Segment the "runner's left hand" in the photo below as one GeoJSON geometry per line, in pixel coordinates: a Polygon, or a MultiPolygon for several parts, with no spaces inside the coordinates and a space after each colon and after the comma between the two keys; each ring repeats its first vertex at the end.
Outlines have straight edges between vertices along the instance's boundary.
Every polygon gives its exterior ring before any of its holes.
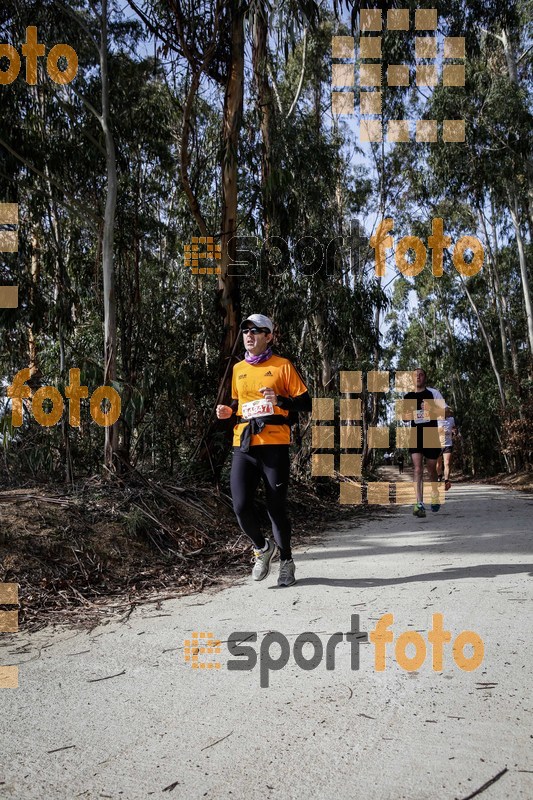
{"type": "Polygon", "coordinates": [[[263,387],[259,389],[260,394],[261,392],[266,400],[274,405],[276,405],[277,400],[277,396],[273,389],[268,387],[263,387]]]}

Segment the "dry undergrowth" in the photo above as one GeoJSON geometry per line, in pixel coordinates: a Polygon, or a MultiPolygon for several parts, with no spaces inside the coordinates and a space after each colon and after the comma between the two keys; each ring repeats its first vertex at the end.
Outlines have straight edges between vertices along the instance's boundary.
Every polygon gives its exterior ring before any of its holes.
{"type": "MultiPolygon", "coordinates": [[[[61,487],[37,487],[0,492],[0,581],[20,583],[19,619],[22,629],[35,630],[46,624],[60,622],[94,624],[106,614],[127,611],[139,602],[201,591],[205,587],[223,585],[230,577],[248,574],[251,552],[248,541],[238,529],[228,496],[209,486],[182,487],[170,481],[153,480],[133,471],[127,478],[115,478],[109,481],[93,478],[69,491],[61,487]]],[[[301,483],[292,486],[290,506],[296,545],[315,536],[335,517],[369,513],[367,509],[342,508],[338,503],[336,492],[329,487],[307,487],[301,483]]],[[[268,519],[263,507],[261,513],[267,530],[268,519]]]]}

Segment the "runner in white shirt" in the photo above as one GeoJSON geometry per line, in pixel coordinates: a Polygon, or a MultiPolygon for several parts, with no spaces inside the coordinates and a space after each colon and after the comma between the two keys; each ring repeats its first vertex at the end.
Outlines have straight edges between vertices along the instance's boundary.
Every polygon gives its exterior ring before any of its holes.
{"type": "Polygon", "coordinates": [[[439,422],[439,426],[442,430],[444,441],[443,451],[438,460],[437,469],[439,476],[442,476],[445,484],[445,490],[448,491],[451,486],[450,476],[451,464],[453,450],[454,438],[457,433],[457,428],[453,412],[450,406],[446,405],[445,410],[445,418],[439,422]]]}

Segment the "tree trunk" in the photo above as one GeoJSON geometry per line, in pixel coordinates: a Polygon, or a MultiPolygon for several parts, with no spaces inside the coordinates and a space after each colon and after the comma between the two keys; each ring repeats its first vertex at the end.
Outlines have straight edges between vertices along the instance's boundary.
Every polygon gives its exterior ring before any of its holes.
{"type": "MultiPolygon", "coordinates": [[[[239,136],[242,120],[243,95],[244,91],[244,8],[235,2],[232,6],[231,37],[231,60],[225,94],[222,129],[222,170],[221,272],[218,285],[219,291],[219,307],[224,318],[224,336],[220,364],[220,377],[224,375],[227,362],[239,333],[240,299],[238,277],[228,274],[230,265],[236,258],[236,247],[238,196],[238,154],[239,136]]],[[[225,379],[229,389],[231,381],[231,371],[225,379]]]]}
{"type": "MultiPolygon", "coordinates": [[[[509,78],[512,83],[519,86],[517,63],[515,53],[509,40],[508,34],[505,28],[502,28],[501,35],[501,39],[507,64],[509,78]]],[[[525,157],[525,170],[527,178],[528,210],[528,214],[530,234],[533,234],[533,163],[530,158],[525,157]]]]}
{"type": "Polygon", "coordinates": [[[513,189],[509,189],[508,193],[509,199],[509,207],[512,220],[515,231],[519,257],[521,279],[524,298],[524,304],[527,323],[528,336],[530,357],[533,356],[533,310],[530,291],[527,265],[524,244],[520,224],[518,201],[516,194],[513,189]]]}
{"type": "MultiPolygon", "coordinates": [[[[104,370],[103,383],[107,384],[116,381],[117,336],[116,303],[114,281],[114,234],[117,193],[117,176],[115,146],[110,121],[109,74],[108,73],[108,0],[102,0],[101,39],[100,44],[101,94],[102,108],[101,123],[105,140],[107,187],[102,248],[103,285],[104,301],[104,370]]],[[[105,429],[104,465],[112,472],[115,468],[114,457],[118,447],[118,422],[105,429]]]]}
{"type": "Polygon", "coordinates": [[[511,316],[507,297],[505,293],[501,288],[498,265],[500,248],[499,247],[496,223],[496,217],[494,205],[494,199],[491,194],[491,220],[492,244],[494,275],[498,292],[501,299],[502,310],[510,349],[513,374],[518,381],[519,375],[519,371],[518,352],[516,342],[512,330],[510,322],[511,316]]]}
{"type": "MultiPolygon", "coordinates": [[[[228,67],[228,78],[225,89],[222,128],[222,156],[221,165],[222,187],[221,244],[220,273],[218,283],[218,307],[224,322],[224,331],[220,352],[217,403],[226,403],[230,399],[232,375],[231,362],[240,334],[239,324],[241,312],[240,305],[239,277],[230,274],[230,266],[236,259],[237,252],[238,170],[238,154],[244,94],[244,18],[245,8],[236,0],[232,3],[231,34],[231,48],[228,67]]],[[[220,428],[216,420],[212,419],[204,438],[205,446],[200,450],[199,461],[209,463],[218,482],[221,468],[230,445],[230,427],[226,427],[228,435],[223,449],[213,460],[210,450],[215,425],[220,428]]]]}
{"type": "MultiPolygon", "coordinates": [[[[31,241],[31,280],[29,306],[31,310],[35,309],[36,296],[40,275],[39,252],[39,226],[36,224],[32,226],[31,241]]],[[[37,351],[37,345],[34,332],[34,327],[31,321],[28,326],[28,338],[29,360],[30,377],[40,377],[41,373],[40,374],[37,351]]]]}
{"type": "Polygon", "coordinates": [[[317,346],[320,357],[321,363],[320,383],[321,387],[324,391],[328,391],[331,387],[332,370],[327,341],[327,334],[325,328],[324,318],[322,312],[318,312],[313,315],[313,321],[315,326],[317,338],[317,346]]]}
{"type": "Polygon", "coordinates": [[[495,359],[494,354],[490,340],[476,305],[469,291],[466,283],[462,276],[460,276],[461,282],[463,285],[468,299],[477,319],[482,335],[486,345],[489,358],[496,379],[502,407],[504,410],[506,406],[506,399],[501,378],[495,359]]]}
{"type": "Polygon", "coordinates": [[[267,47],[268,37],[268,13],[265,3],[261,2],[253,18],[252,64],[257,95],[257,109],[260,122],[261,138],[261,182],[264,226],[264,237],[268,238],[272,234],[273,212],[272,194],[270,185],[271,173],[271,130],[272,96],[270,85],[268,79],[267,63],[268,53],[267,47]]]}
{"type": "Polygon", "coordinates": [[[509,356],[507,346],[507,338],[501,298],[501,289],[495,261],[495,255],[492,248],[485,220],[484,214],[482,209],[478,207],[478,217],[484,232],[485,239],[488,256],[489,274],[496,313],[498,318],[501,344],[503,365],[504,370],[509,370],[509,356]]]}
{"type": "Polygon", "coordinates": [[[446,328],[450,352],[452,356],[452,361],[454,366],[450,374],[452,395],[455,409],[459,407],[458,399],[464,400],[464,394],[461,381],[457,372],[456,367],[458,361],[455,343],[455,337],[450,322],[450,314],[442,291],[439,284],[437,284],[437,290],[440,302],[439,305],[442,310],[442,317],[446,328]]]}
{"type": "MultiPolygon", "coordinates": [[[[59,369],[61,380],[65,386],[68,381],[68,371],[66,362],[64,328],[64,320],[70,316],[70,309],[65,300],[66,291],[68,282],[63,253],[63,240],[62,229],[52,191],[52,186],[48,182],[48,188],[50,200],[50,220],[56,251],[56,281],[54,293],[56,306],[59,314],[58,321],[59,369]]],[[[71,483],[73,479],[72,461],[70,445],[68,417],[63,413],[61,420],[61,429],[64,453],[65,478],[67,483],[71,483]]],[[[48,176],[48,170],[46,166],[44,171],[48,176]]]]}

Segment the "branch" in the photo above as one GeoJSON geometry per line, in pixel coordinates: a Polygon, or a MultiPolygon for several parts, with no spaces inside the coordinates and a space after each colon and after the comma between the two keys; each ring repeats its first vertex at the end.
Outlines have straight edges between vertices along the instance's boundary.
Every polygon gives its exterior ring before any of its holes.
{"type": "Polygon", "coordinates": [[[293,111],[300,96],[303,84],[305,71],[306,61],[307,33],[307,28],[304,28],[303,39],[302,69],[298,86],[293,102],[286,116],[286,119],[289,119],[293,111]]]}
{"type": "Polygon", "coordinates": [[[506,406],[506,400],[500,375],[496,364],[492,347],[488,333],[484,325],[476,304],[471,295],[468,289],[467,284],[460,272],[459,274],[459,278],[468,299],[476,317],[484,340],[486,345],[489,358],[496,379],[502,407],[504,410],[506,406]]]}
{"type": "Polygon", "coordinates": [[[533,49],[533,44],[526,50],[525,50],[523,54],[518,58],[516,64],[517,62],[517,66],[524,57],[533,49]]]}
{"type": "Polygon", "coordinates": [[[480,30],[488,35],[492,36],[497,39],[503,44],[503,37],[500,36],[480,26],[478,26],[479,30],[480,30]]]}
{"type": "MultiPolygon", "coordinates": [[[[89,224],[97,231],[102,220],[94,215],[88,208],[81,206],[78,208],[60,199],[56,198],[55,201],[58,205],[74,214],[76,216],[89,224]]],[[[49,190],[37,186],[32,189],[32,191],[43,195],[47,198],[49,198],[49,190]]],[[[7,175],[2,171],[0,171],[0,177],[4,178],[6,181],[17,184],[15,180],[7,175]]]]}
{"type": "Polygon", "coordinates": [[[48,181],[58,189],[63,192],[65,196],[70,198],[74,205],[74,209],[77,206],[80,211],[85,215],[90,217],[99,224],[101,223],[102,219],[97,215],[86,207],[79,204],[78,202],[69,192],[65,191],[64,186],[60,185],[57,181],[47,178],[47,176],[33,165],[26,159],[18,153],[0,137],[0,145],[4,148],[19,161],[27,167],[31,171],[46,181],[48,181]]]}
{"type": "Polygon", "coordinates": [[[273,75],[270,65],[267,65],[268,74],[272,83],[273,88],[277,103],[279,112],[281,114],[283,113],[282,108],[281,102],[276,82],[273,75]]]}
{"type": "MultiPolygon", "coordinates": [[[[45,91],[48,91],[54,93],[59,103],[69,117],[72,122],[74,122],[74,115],[77,110],[68,98],[68,92],[67,87],[63,87],[55,85],[54,87],[50,86],[43,87],[45,91]],[[64,92],[66,99],[61,96],[61,91],[64,92]]],[[[86,130],[82,130],[82,135],[86,137],[91,144],[105,156],[106,154],[104,147],[86,130]]],[[[83,102],[83,98],[79,94],[75,92],[76,96],[83,102]]]]}
{"type": "Polygon", "coordinates": [[[180,158],[180,173],[183,185],[191,211],[203,236],[207,236],[207,227],[201,212],[197,198],[192,189],[188,174],[189,156],[189,135],[192,128],[190,120],[192,114],[194,101],[197,94],[202,74],[206,71],[215,56],[221,11],[220,0],[217,0],[215,12],[213,32],[211,39],[205,51],[201,64],[197,66],[196,61],[188,46],[183,28],[181,11],[177,2],[174,6],[175,23],[182,49],[190,65],[192,73],[191,83],[183,112],[183,119],[180,158]]]}
{"type": "Polygon", "coordinates": [[[96,118],[102,126],[102,116],[90,102],[88,101],[70,84],[69,89],[80,101],[96,118]]]}
{"type": "Polygon", "coordinates": [[[221,13],[222,13],[224,0],[216,0],[213,25],[213,33],[210,41],[205,50],[203,57],[195,46],[193,54],[191,46],[187,41],[184,30],[184,22],[185,18],[181,9],[180,0],[171,0],[170,4],[175,16],[175,25],[183,54],[191,66],[193,73],[199,70],[203,72],[212,61],[215,53],[221,13]],[[199,66],[197,62],[201,62],[199,66]]]}
{"type": "Polygon", "coordinates": [[[192,76],[191,85],[187,97],[183,114],[183,121],[181,141],[180,162],[180,171],[183,187],[188,200],[191,211],[203,236],[207,236],[207,227],[202,215],[198,201],[192,189],[189,178],[188,173],[189,151],[188,153],[189,134],[192,127],[190,121],[194,100],[196,96],[200,80],[201,73],[197,72],[192,76]]]}
{"type": "Polygon", "coordinates": [[[54,0],[55,4],[60,8],[68,15],[75,20],[88,36],[92,42],[99,55],[100,53],[100,49],[97,41],[81,16],[74,11],[57,0],[54,0]]]}
{"type": "Polygon", "coordinates": [[[163,42],[169,50],[177,53],[182,56],[184,55],[180,49],[175,45],[174,41],[161,34],[161,27],[152,22],[148,16],[139,7],[133,0],[128,0],[128,4],[144,23],[153,36],[163,42]]]}

